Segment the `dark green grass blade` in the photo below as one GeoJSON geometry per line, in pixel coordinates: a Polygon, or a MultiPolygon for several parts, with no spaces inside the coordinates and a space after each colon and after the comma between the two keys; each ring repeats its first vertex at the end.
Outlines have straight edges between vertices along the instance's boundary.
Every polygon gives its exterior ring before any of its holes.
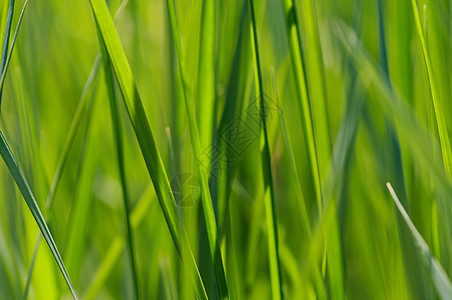
{"type": "Polygon", "coordinates": [[[254,4],[254,0],[249,0],[249,5],[251,20],[251,42],[253,50],[253,56],[255,68],[255,74],[256,94],[261,96],[257,102],[260,119],[260,134],[261,156],[261,160],[263,172],[264,188],[264,195],[266,222],[267,226],[269,262],[270,268],[270,276],[272,296],[273,299],[280,299],[283,297],[281,272],[280,267],[278,243],[278,233],[274,191],[271,164],[271,158],[269,144],[264,98],[263,84],[259,49],[258,36],[254,4]]]}
{"type": "MultiPolygon", "coordinates": [[[[3,89],[5,79],[8,68],[11,58],[12,53],[14,48],[17,37],[22,21],[28,2],[28,0],[26,0],[24,3],[15,31],[13,38],[11,42],[10,50],[9,50],[5,60],[4,66],[3,63],[3,56],[2,58],[2,62],[0,86],[0,106],[1,104],[1,92],[3,89]]],[[[8,37],[9,39],[9,35],[8,33],[8,37]]]]}
{"type": "MultiPolygon", "coordinates": [[[[140,299],[139,286],[136,263],[134,251],[133,233],[131,228],[130,219],[130,212],[129,201],[126,178],[124,160],[123,141],[120,124],[120,116],[118,110],[116,94],[114,83],[114,77],[111,65],[109,60],[104,59],[104,67],[105,77],[111,112],[115,142],[117,153],[118,166],[122,190],[122,193],[125,211],[125,217],[127,232],[127,237],[129,257],[132,271],[135,295],[136,299],[140,299]]],[[[103,49],[102,47],[105,58],[107,57],[104,47],[103,49]]]]}
{"type": "MultiPolygon", "coordinates": [[[[15,0],[10,0],[10,4],[8,14],[6,27],[4,41],[2,54],[0,68],[0,74],[3,74],[4,70],[5,70],[6,62],[8,54],[8,48],[10,36],[13,17],[14,8],[15,0]]],[[[1,106],[2,97],[3,91],[3,86],[1,86],[0,89],[0,108],[1,106]]]]}
{"type": "Polygon", "coordinates": [[[395,192],[390,183],[388,181],[387,187],[401,216],[404,220],[415,241],[416,247],[418,251],[418,255],[433,283],[441,299],[451,299],[452,295],[452,284],[446,273],[432,253],[427,244],[411,220],[408,214],[395,192]]]}
{"type": "Polygon", "coordinates": [[[35,200],[34,196],[15,159],[10,149],[2,132],[0,130],[0,153],[3,159],[23,196],[39,228],[51,251],[66,282],[74,297],[77,298],[76,294],[57,247],[35,200]]]}
{"type": "Polygon", "coordinates": [[[189,247],[188,240],[182,227],[178,222],[174,207],[175,202],[164,166],[145,113],[133,75],[111,17],[108,8],[103,0],[90,0],[91,6],[100,35],[107,51],[108,56],[113,66],[118,83],[120,87],[130,120],[132,124],[150,175],[152,180],[170,232],[174,243],[179,255],[184,251],[190,251],[190,259],[187,268],[194,273],[194,281],[195,289],[199,298],[205,299],[207,297],[196,263],[189,247]]]}
{"type": "Polygon", "coordinates": [[[182,82],[185,105],[187,114],[191,140],[191,146],[196,160],[196,168],[201,187],[201,195],[202,205],[209,244],[211,257],[215,274],[218,295],[221,299],[225,298],[229,298],[228,291],[221,252],[219,243],[217,226],[207,176],[201,160],[201,143],[198,128],[192,103],[190,103],[189,94],[189,87],[186,75],[185,65],[175,11],[173,0],[167,0],[167,6],[170,18],[174,42],[178,59],[180,75],[182,82]]]}

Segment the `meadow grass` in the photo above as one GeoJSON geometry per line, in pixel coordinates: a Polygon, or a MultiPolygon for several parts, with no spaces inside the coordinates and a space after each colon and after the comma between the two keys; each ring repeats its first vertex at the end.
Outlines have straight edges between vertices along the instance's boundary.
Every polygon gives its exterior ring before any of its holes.
{"type": "Polygon", "coordinates": [[[452,48],[452,3],[442,0],[358,1],[242,0],[238,1],[124,0],[48,1],[45,5],[33,0],[0,0],[1,79],[0,84],[0,188],[0,298],[11,299],[271,299],[452,299],[452,194],[450,129],[452,48]]]}

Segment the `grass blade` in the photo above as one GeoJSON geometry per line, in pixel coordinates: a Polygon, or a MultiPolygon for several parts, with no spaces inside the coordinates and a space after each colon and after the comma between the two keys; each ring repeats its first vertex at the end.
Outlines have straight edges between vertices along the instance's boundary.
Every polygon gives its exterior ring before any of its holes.
{"type": "MultiPolygon", "coordinates": [[[[123,98],[130,120],[132,124],[150,175],[152,180],[170,232],[174,243],[179,255],[184,251],[190,251],[186,235],[182,227],[178,222],[174,207],[174,199],[164,166],[145,113],[133,75],[114,25],[113,20],[109,12],[108,8],[103,0],[90,0],[91,6],[100,36],[104,44],[109,58],[113,66],[114,71],[122,93],[123,98]]],[[[198,298],[206,299],[207,297],[197,266],[192,254],[189,262],[189,270],[195,273],[194,283],[198,298]]]]}
{"type": "MultiPolygon", "coordinates": [[[[8,48],[10,37],[12,23],[14,8],[15,0],[10,0],[10,5],[9,7],[7,21],[5,33],[4,42],[1,60],[0,69],[0,74],[4,74],[7,58],[8,52],[8,48]]],[[[1,103],[3,91],[3,84],[0,88],[0,106],[1,108],[1,103]]]]}
{"type": "Polygon", "coordinates": [[[395,203],[400,214],[404,220],[416,243],[416,246],[418,250],[418,254],[420,258],[437,291],[441,299],[450,299],[452,294],[452,285],[450,280],[445,272],[442,267],[432,253],[427,244],[422,237],[411,220],[407,212],[402,204],[398,198],[394,190],[388,181],[387,187],[395,203]]]}
{"type": "Polygon", "coordinates": [[[67,272],[62,259],[48,227],[35,200],[34,196],[14,157],[12,152],[2,132],[0,130],[0,153],[3,159],[23,196],[40,230],[50,249],[67,284],[73,296],[77,299],[77,297],[69,276],[67,272]]]}
{"type": "Polygon", "coordinates": [[[201,196],[202,204],[210,249],[210,253],[214,269],[218,295],[222,299],[229,298],[228,291],[221,252],[219,243],[217,226],[207,176],[201,160],[201,144],[198,127],[196,121],[193,107],[189,100],[189,88],[186,73],[180,38],[173,0],[167,0],[167,5],[169,12],[174,41],[176,49],[179,65],[179,70],[183,86],[183,92],[188,120],[191,140],[191,145],[196,161],[196,167],[201,186],[201,196]]]}
{"type": "Polygon", "coordinates": [[[265,109],[263,83],[262,76],[257,28],[255,13],[254,0],[249,0],[249,7],[251,19],[251,41],[253,52],[253,56],[255,68],[255,76],[256,94],[261,96],[257,102],[260,119],[260,129],[261,161],[263,170],[265,211],[267,228],[269,258],[272,298],[275,299],[280,299],[283,297],[281,272],[279,259],[277,218],[276,218],[274,189],[271,166],[271,159],[267,127],[267,122],[265,109]]]}
{"type": "MultiPolygon", "coordinates": [[[[131,228],[130,219],[130,212],[129,201],[126,178],[124,160],[123,141],[120,124],[120,117],[116,97],[116,93],[114,83],[114,77],[111,65],[110,60],[104,59],[104,70],[106,83],[110,106],[111,115],[113,126],[113,130],[115,139],[115,143],[117,151],[117,156],[118,166],[122,190],[122,194],[125,211],[125,217],[127,232],[127,237],[129,257],[132,271],[135,296],[136,300],[140,298],[139,290],[139,286],[136,263],[134,251],[133,233],[131,228]]],[[[105,58],[107,57],[104,47],[103,49],[102,47],[105,58]]]]}

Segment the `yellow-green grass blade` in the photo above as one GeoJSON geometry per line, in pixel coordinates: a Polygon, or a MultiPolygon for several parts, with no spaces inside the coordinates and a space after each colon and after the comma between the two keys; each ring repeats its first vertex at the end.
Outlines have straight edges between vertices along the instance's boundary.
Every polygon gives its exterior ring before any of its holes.
{"type": "Polygon", "coordinates": [[[421,42],[425,65],[427,70],[430,90],[436,121],[437,129],[438,131],[442,157],[445,171],[449,179],[452,179],[452,152],[448,135],[445,116],[443,114],[440,102],[437,82],[434,74],[427,42],[422,24],[418,7],[417,0],[411,0],[416,28],[421,42]]]}
{"type": "Polygon", "coordinates": [[[205,168],[201,159],[201,141],[193,107],[190,98],[189,84],[187,80],[185,65],[175,11],[174,2],[171,0],[167,0],[167,6],[169,13],[172,30],[173,34],[173,38],[177,54],[179,66],[179,71],[182,82],[186,113],[187,113],[191,141],[191,145],[196,162],[196,168],[201,187],[201,196],[202,204],[210,251],[211,260],[212,259],[218,296],[223,299],[229,297],[223,263],[218,236],[218,230],[212,200],[208,183],[208,179],[205,168]]]}
{"type": "Polygon", "coordinates": [[[131,70],[108,8],[103,0],[90,0],[91,6],[99,33],[113,67],[123,98],[125,105],[147,167],[152,180],[170,232],[174,243],[180,256],[184,250],[190,252],[190,258],[187,264],[190,275],[194,275],[194,283],[196,292],[198,297],[204,299],[207,297],[196,263],[189,247],[188,240],[182,227],[178,222],[174,207],[174,199],[166,172],[159,152],[146,116],[131,70]]]}
{"type": "Polygon", "coordinates": [[[60,255],[51,233],[47,225],[37,204],[33,194],[8,144],[2,132],[0,130],[0,153],[11,174],[12,175],[38,226],[52,253],[65,280],[74,297],[77,298],[76,294],[71,282],[69,275],[66,270],[64,263],[60,255]]]}
{"type": "Polygon", "coordinates": [[[440,264],[434,256],[422,236],[416,228],[407,212],[397,196],[389,181],[387,187],[401,216],[404,220],[416,243],[416,247],[418,251],[418,255],[424,266],[425,270],[430,277],[435,287],[437,292],[441,299],[451,299],[452,293],[452,284],[446,273],[440,264]]]}
{"type": "Polygon", "coordinates": [[[271,159],[267,127],[267,122],[265,109],[263,84],[259,48],[258,36],[254,4],[254,0],[249,0],[251,41],[253,53],[256,93],[259,99],[256,103],[258,108],[260,131],[260,141],[261,161],[263,173],[264,189],[265,216],[266,220],[268,254],[270,273],[271,290],[273,299],[281,299],[283,296],[278,244],[278,232],[275,200],[271,164],[271,159]]]}

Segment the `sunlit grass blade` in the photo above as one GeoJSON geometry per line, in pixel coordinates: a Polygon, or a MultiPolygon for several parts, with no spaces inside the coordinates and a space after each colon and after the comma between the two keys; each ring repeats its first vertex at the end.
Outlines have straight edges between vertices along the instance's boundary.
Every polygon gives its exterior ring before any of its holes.
{"type": "MultiPolygon", "coordinates": [[[[117,150],[117,157],[120,180],[121,184],[123,201],[125,210],[125,220],[127,231],[127,235],[128,249],[133,278],[135,295],[136,299],[140,298],[138,277],[134,249],[133,234],[130,222],[130,211],[129,196],[126,179],[124,154],[122,132],[121,133],[120,119],[114,82],[114,76],[110,62],[106,59],[104,59],[104,72],[110,106],[116,150],[117,150]]],[[[102,48],[104,53],[103,57],[107,58],[107,55],[104,48],[102,48]]]]}
{"type": "Polygon", "coordinates": [[[441,104],[439,97],[439,93],[436,79],[434,74],[426,38],[422,24],[418,7],[417,0],[411,0],[416,28],[421,42],[425,65],[427,70],[430,92],[432,99],[438,133],[439,133],[439,138],[444,168],[449,179],[452,179],[452,152],[446,124],[446,120],[443,114],[441,104]]]}
{"type": "Polygon", "coordinates": [[[54,241],[50,231],[35,200],[34,196],[14,157],[12,152],[8,145],[2,132],[0,130],[0,153],[3,159],[23,196],[39,228],[51,251],[66,282],[74,297],[77,298],[76,294],[57,247],[54,241]]]}
{"type": "Polygon", "coordinates": [[[450,299],[452,294],[452,285],[450,280],[445,272],[442,267],[432,253],[427,244],[424,240],[422,236],[416,228],[402,204],[398,198],[394,190],[388,181],[387,187],[393,199],[400,214],[404,220],[416,243],[416,248],[417,248],[419,257],[423,264],[427,273],[430,277],[435,287],[437,292],[441,299],[450,299]]]}
{"type": "Polygon", "coordinates": [[[250,19],[251,41],[253,51],[253,55],[255,75],[256,95],[260,98],[256,103],[258,108],[260,131],[260,141],[261,161],[263,173],[264,189],[265,216],[266,218],[267,236],[271,289],[273,299],[280,299],[283,297],[282,282],[279,257],[278,240],[278,229],[273,181],[272,174],[270,149],[267,128],[267,122],[264,99],[264,93],[258,36],[254,4],[254,0],[249,0],[250,19]]]}
{"type": "MultiPolygon", "coordinates": [[[[201,187],[201,198],[210,250],[210,253],[213,264],[218,295],[221,299],[229,297],[223,263],[218,236],[218,232],[216,220],[205,167],[204,168],[201,153],[201,141],[193,107],[190,97],[189,84],[187,80],[184,60],[176,16],[174,4],[172,0],[167,0],[167,6],[169,13],[174,42],[176,49],[178,59],[180,76],[182,81],[184,98],[190,133],[190,137],[191,145],[196,162],[196,168],[201,187]]],[[[215,82],[213,78],[213,83],[215,82]]]]}
{"type": "MultiPolygon", "coordinates": [[[[111,17],[108,8],[103,0],[90,0],[91,6],[99,33],[113,67],[118,82],[120,87],[125,105],[147,167],[152,180],[170,232],[177,251],[181,255],[183,251],[187,251],[191,252],[184,230],[178,222],[174,207],[174,199],[166,172],[159,152],[146,116],[133,75],[111,17]]],[[[199,298],[207,298],[206,293],[195,262],[194,257],[190,255],[191,259],[187,262],[190,275],[194,273],[195,289],[199,298]]]]}

